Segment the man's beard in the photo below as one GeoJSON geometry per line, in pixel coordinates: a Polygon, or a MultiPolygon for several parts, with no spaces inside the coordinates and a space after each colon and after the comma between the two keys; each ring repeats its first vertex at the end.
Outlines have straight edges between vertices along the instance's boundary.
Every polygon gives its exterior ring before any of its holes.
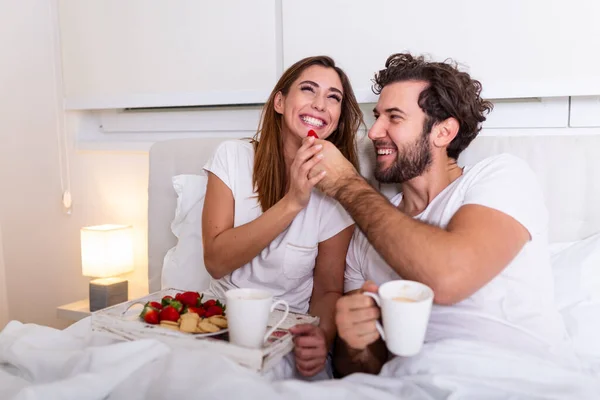
{"type": "Polygon", "coordinates": [[[432,162],[431,147],[429,140],[429,133],[423,130],[422,134],[418,137],[414,143],[402,149],[398,148],[397,158],[393,164],[385,169],[377,162],[374,175],[377,180],[382,183],[403,183],[423,174],[428,168],[432,162]]]}

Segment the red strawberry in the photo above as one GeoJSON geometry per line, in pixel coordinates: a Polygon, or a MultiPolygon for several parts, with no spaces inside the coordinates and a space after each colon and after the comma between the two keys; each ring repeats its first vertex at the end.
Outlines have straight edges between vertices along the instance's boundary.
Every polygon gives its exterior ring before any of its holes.
{"type": "Polygon", "coordinates": [[[173,302],[173,297],[171,296],[164,296],[161,301],[161,303],[163,307],[169,305],[172,300],[173,302]]]}
{"type": "Polygon", "coordinates": [[[208,318],[215,315],[223,315],[223,310],[221,307],[214,305],[209,307],[208,307],[204,316],[206,318],[208,318]]]}
{"type": "Polygon", "coordinates": [[[149,302],[149,305],[154,308],[158,310],[162,309],[163,305],[162,307],[161,303],[157,302],[149,302]]]}
{"type": "Polygon", "coordinates": [[[174,300],[172,300],[169,304],[169,306],[173,307],[178,313],[182,313],[181,312],[183,309],[183,305],[180,301],[174,300]]]}
{"type": "Polygon", "coordinates": [[[189,308],[188,306],[186,312],[189,313],[195,313],[199,315],[201,317],[205,316],[205,312],[206,312],[203,308],[190,306],[189,308]]]}
{"type": "Polygon", "coordinates": [[[171,306],[166,306],[160,311],[159,316],[161,321],[164,320],[168,321],[177,322],[180,316],[179,312],[173,307],[171,306]]]}
{"type": "Polygon", "coordinates": [[[212,306],[215,306],[217,304],[216,301],[217,300],[210,299],[203,303],[203,307],[206,309],[207,309],[212,306]]]}
{"type": "Polygon", "coordinates": [[[140,315],[140,316],[146,323],[153,324],[158,324],[159,322],[159,312],[154,308],[146,305],[140,315]]]}
{"type": "Polygon", "coordinates": [[[201,295],[197,298],[195,306],[198,307],[202,307],[203,303],[202,302],[203,294],[199,294],[201,295]]]}
{"type": "Polygon", "coordinates": [[[198,301],[198,298],[200,298],[200,294],[198,292],[194,292],[188,291],[189,292],[179,293],[176,297],[176,299],[185,305],[190,306],[196,306],[198,301]]]}
{"type": "Polygon", "coordinates": [[[309,129],[309,133],[308,131],[307,137],[313,137],[317,139],[318,139],[318,136],[315,131],[311,129],[310,131],[309,129]]]}

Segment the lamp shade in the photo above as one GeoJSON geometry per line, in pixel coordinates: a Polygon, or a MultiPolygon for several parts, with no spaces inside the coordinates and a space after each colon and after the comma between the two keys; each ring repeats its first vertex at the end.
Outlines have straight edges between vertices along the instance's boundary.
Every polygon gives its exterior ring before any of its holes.
{"type": "Polygon", "coordinates": [[[119,225],[100,225],[81,228],[82,275],[90,277],[106,278],[132,271],[134,267],[133,244],[133,229],[131,226],[119,225]]]}

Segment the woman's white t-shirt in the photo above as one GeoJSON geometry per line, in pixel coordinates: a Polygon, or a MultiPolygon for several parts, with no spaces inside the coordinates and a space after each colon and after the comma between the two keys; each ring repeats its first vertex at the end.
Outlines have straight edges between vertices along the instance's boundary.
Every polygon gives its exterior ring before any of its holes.
{"type": "MultiPolygon", "coordinates": [[[[234,288],[259,288],[271,291],[276,299],[287,300],[292,311],[303,313],[308,311],[313,285],[313,272],[318,251],[318,244],[332,237],[354,222],[339,203],[314,188],[308,204],[294,219],[291,224],[251,261],[223,278],[211,281],[210,289],[216,297],[224,297],[225,291],[234,288]]],[[[253,188],[252,178],[254,159],[254,149],[251,143],[239,140],[221,142],[213,156],[204,166],[204,170],[213,173],[231,189],[234,199],[234,227],[238,227],[253,221],[263,213],[256,193],[253,188]]]]}

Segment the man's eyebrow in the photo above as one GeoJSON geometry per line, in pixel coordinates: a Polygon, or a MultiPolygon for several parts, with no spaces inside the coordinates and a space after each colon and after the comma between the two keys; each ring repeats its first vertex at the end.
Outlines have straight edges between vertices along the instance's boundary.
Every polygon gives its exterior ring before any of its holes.
{"type": "MultiPolygon", "coordinates": [[[[302,84],[309,84],[316,87],[320,87],[316,82],[308,80],[306,80],[299,83],[302,84]]],[[[340,90],[334,87],[330,87],[329,90],[335,92],[340,93],[338,94],[343,95],[343,92],[340,90]]]]}
{"type": "MultiPolygon", "coordinates": [[[[403,115],[406,115],[406,113],[400,109],[396,107],[393,107],[385,109],[385,113],[390,113],[395,112],[399,113],[403,115]]],[[[375,114],[377,114],[380,112],[376,109],[378,108],[376,106],[373,110],[374,115],[375,114]]]]}

